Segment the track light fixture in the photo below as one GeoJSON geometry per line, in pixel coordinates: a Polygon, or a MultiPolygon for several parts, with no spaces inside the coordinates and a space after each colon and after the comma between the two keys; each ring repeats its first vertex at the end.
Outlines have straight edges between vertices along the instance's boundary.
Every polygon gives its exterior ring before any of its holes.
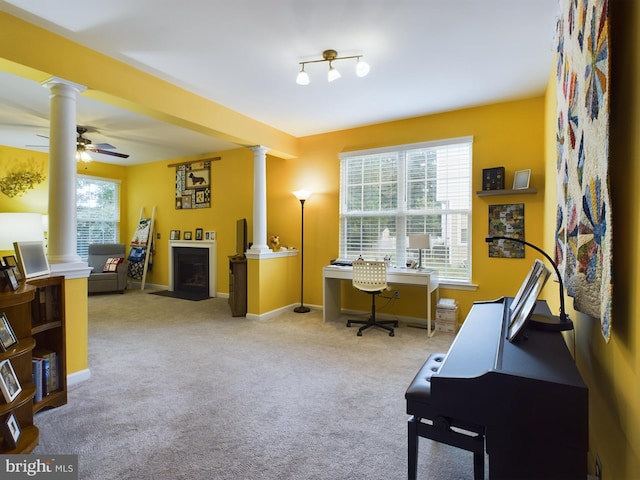
{"type": "Polygon", "coordinates": [[[329,49],[323,52],[323,59],[300,62],[301,70],[298,74],[296,81],[297,84],[302,85],[307,85],[311,82],[308,74],[305,70],[305,65],[311,63],[329,62],[329,69],[327,78],[329,82],[339,79],[341,76],[340,72],[332,65],[334,61],[350,59],[356,59],[356,75],[359,77],[364,77],[370,72],[370,65],[362,60],[361,61],[362,55],[338,57],[338,54],[336,50],[329,49]]]}

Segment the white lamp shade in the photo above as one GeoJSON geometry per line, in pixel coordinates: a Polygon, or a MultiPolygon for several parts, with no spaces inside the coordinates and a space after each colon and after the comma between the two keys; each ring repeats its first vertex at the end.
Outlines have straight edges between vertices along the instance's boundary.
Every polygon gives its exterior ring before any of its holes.
{"type": "Polygon", "coordinates": [[[297,85],[307,85],[310,83],[310,79],[308,73],[303,70],[298,73],[296,80],[297,85]]]}
{"type": "Polygon", "coordinates": [[[356,74],[358,77],[362,77],[366,76],[369,72],[370,71],[370,67],[368,63],[363,61],[359,60],[356,65],[356,74]]]}
{"type": "Polygon", "coordinates": [[[409,248],[414,249],[430,249],[430,238],[429,234],[415,234],[413,235],[409,235],[409,248]]]}
{"type": "Polygon", "coordinates": [[[299,200],[306,200],[311,196],[312,192],[308,190],[302,189],[292,192],[296,197],[299,200]]]}
{"type": "Polygon", "coordinates": [[[341,76],[340,72],[331,66],[328,72],[328,81],[331,82],[340,78],[341,76]]]}
{"type": "Polygon", "coordinates": [[[41,214],[35,213],[0,213],[0,251],[8,251],[14,249],[13,242],[32,241],[44,241],[43,222],[41,214]]]}

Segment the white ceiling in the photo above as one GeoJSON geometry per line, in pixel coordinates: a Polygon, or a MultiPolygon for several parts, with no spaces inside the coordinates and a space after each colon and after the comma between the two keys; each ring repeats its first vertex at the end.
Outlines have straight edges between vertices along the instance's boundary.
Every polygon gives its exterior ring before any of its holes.
{"type": "MultiPolygon", "coordinates": [[[[558,0],[182,0],[178,2],[163,0],[55,0],[0,0],[0,9],[114,58],[297,137],[543,94],[553,63],[558,0]],[[301,87],[294,82],[301,62],[321,58],[322,50],[336,49],[340,56],[361,55],[372,66],[369,76],[358,79],[353,72],[354,60],[334,62],[343,77],[330,84],[326,81],[327,63],[306,65],[312,84],[301,87]]],[[[173,126],[83,97],[78,102],[77,124],[95,127],[99,131],[86,135],[95,143],[109,143],[132,156],[126,161],[98,154],[95,159],[108,163],[132,164],[234,148],[232,144],[173,126]]],[[[48,132],[49,92],[40,85],[0,72],[0,144],[23,148],[27,145],[45,145],[48,132]]]]}

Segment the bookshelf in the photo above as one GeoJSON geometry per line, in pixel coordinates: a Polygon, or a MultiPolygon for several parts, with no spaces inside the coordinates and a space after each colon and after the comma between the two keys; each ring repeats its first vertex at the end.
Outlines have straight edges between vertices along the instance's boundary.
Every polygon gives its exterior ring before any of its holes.
{"type": "Polygon", "coordinates": [[[64,277],[49,275],[30,279],[26,282],[35,288],[34,298],[31,304],[31,334],[35,342],[35,346],[31,356],[35,358],[48,358],[50,377],[49,388],[43,383],[42,390],[36,390],[33,410],[34,414],[46,408],[51,408],[61,406],[67,403],[66,360],[64,292],[64,277]]]}
{"type": "Polygon", "coordinates": [[[3,435],[0,444],[0,454],[22,454],[32,452],[38,444],[39,432],[33,421],[33,398],[35,394],[35,388],[32,378],[32,352],[36,344],[35,340],[32,335],[31,314],[36,292],[36,288],[28,284],[22,283],[16,291],[11,291],[5,286],[0,292],[0,312],[4,312],[19,342],[5,351],[0,351],[0,362],[9,360],[21,386],[22,390],[11,402],[6,402],[4,396],[0,393],[0,421],[4,421],[12,413],[19,424],[20,433],[16,446],[11,449],[3,435]]]}

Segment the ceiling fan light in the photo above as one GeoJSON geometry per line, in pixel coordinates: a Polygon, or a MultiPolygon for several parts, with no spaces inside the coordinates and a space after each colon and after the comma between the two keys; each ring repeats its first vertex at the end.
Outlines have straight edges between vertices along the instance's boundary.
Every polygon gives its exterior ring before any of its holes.
{"type": "Polygon", "coordinates": [[[92,161],[91,157],[86,150],[82,149],[83,150],[78,150],[76,153],[76,160],[84,163],[88,163],[92,161]]]}
{"type": "Polygon", "coordinates": [[[356,75],[359,77],[364,77],[369,73],[370,69],[370,65],[366,62],[362,61],[358,59],[358,61],[356,65],[356,75]]]}
{"type": "Polygon", "coordinates": [[[328,82],[332,82],[335,80],[339,79],[341,76],[341,75],[338,70],[337,70],[332,66],[330,66],[330,68],[328,72],[328,82]]]}
{"type": "Polygon", "coordinates": [[[307,85],[310,83],[310,79],[308,75],[304,70],[304,65],[302,69],[298,74],[296,79],[296,83],[299,85],[307,85]]]}

